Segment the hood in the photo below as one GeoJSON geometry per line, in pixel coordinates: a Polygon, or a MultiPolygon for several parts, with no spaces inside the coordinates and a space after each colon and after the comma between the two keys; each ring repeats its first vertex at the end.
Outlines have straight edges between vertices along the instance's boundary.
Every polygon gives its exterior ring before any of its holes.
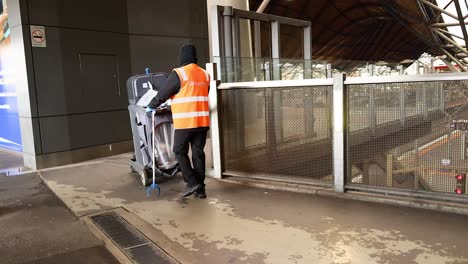
{"type": "Polygon", "coordinates": [[[179,56],[179,61],[181,66],[182,66],[193,63],[197,63],[197,52],[195,46],[191,44],[187,44],[189,45],[185,45],[180,49],[179,56]]]}

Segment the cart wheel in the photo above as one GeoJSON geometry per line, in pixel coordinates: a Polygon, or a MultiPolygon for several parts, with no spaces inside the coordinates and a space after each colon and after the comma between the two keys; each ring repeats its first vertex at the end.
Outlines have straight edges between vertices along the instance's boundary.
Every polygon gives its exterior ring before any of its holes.
{"type": "Polygon", "coordinates": [[[146,170],[144,168],[140,173],[140,180],[142,185],[145,186],[149,186],[151,184],[152,180],[153,179],[148,178],[148,175],[146,170]]]}

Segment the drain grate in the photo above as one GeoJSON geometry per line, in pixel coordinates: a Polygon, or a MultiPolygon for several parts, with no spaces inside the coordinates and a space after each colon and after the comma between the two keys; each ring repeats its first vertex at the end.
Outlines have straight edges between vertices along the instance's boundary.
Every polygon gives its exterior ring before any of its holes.
{"type": "Polygon", "coordinates": [[[160,250],[160,249],[150,245],[145,245],[139,247],[133,248],[128,250],[129,255],[138,263],[143,264],[172,264],[175,262],[173,262],[168,258],[164,258],[165,253],[160,250]]]}
{"type": "Polygon", "coordinates": [[[93,216],[90,218],[106,235],[124,251],[126,255],[130,257],[135,263],[144,264],[148,263],[163,264],[173,264],[177,263],[168,255],[132,226],[124,219],[115,212],[111,212],[93,216]]]}
{"type": "Polygon", "coordinates": [[[91,217],[94,222],[120,247],[124,249],[137,246],[148,243],[147,239],[143,237],[140,233],[133,228],[121,217],[114,213],[104,214],[91,217]]]}

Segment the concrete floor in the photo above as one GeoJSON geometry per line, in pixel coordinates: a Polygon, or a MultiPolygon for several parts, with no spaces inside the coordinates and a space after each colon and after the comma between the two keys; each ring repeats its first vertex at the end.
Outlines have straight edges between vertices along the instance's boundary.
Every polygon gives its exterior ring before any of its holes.
{"type": "Polygon", "coordinates": [[[95,263],[114,264],[118,263],[112,255],[102,246],[102,242],[97,239],[79,219],[74,216],[70,211],[44,184],[37,174],[28,174],[23,176],[10,177],[0,176],[0,263],[4,264],[23,263],[39,263],[43,264],[62,263],[76,264],[81,263],[95,263]]]}
{"type": "Polygon", "coordinates": [[[79,216],[119,207],[125,208],[131,217],[126,219],[170,254],[182,263],[379,263],[422,263],[426,264],[457,263],[468,263],[468,252],[465,247],[468,234],[468,216],[455,215],[422,210],[311,195],[259,189],[208,179],[208,200],[180,199],[178,195],[185,185],[179,177],[162,182],[162,193],[160,197],[147,197],[136,176],[130,173],[127,164],[127,155],[97,161],[93,163],[46,171],[40,173],[52,190],[79,216]]]}

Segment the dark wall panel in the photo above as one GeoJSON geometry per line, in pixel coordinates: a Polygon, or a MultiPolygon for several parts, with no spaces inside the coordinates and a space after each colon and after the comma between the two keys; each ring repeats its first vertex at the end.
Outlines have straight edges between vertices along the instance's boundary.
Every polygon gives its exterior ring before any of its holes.
{"type": "Polygon", "coordinates": [[[40,126],[42,138],[42,146],[44,154],[69,150],[100,145],[108,143],[124,141],[130,139],[131,135],[129,122],[124,122],[129,120],[128,112],[124,110],[121,111],[107,112],[88,114],[40,118],[40,126]]]}
{"type": "Polygon", "coordinates": [[[142,73],[147,66],[154,71],[168,72],[178,66],[178,50],[183,44],[192,43],[198,47],[199,64],[203,67],[208,60],[208,34],[206,0],[178,0],[174,1],[152,0],[20,0],[27,8],[29,23],[33,25],[42,25],[46,26],[47,48],[30,48],[34,82],[30,82],[30,94],[37,97],[37,112],[40,134],[33,137],[39,141],[44,154],[99,145],[131,139],[130,129],[127,107],[126,80],[133,74],[142,73]]]}
{"type": "Polygon", "coordinates": [[[33,48],[33,58],[35,70],[36,88],[38,94],[39,116],[51,116],[112,110],[125,109],[128,103],[125,86],[126,79],[130,76],[130,63],[128,39],[128,35],[102,32],[68,29],[50,28],[46,27],[47,39],[47,48],[33,48]]]}
{"type": "Polygon", "coordinates": [[[129,34],[138,34],[164,36],[188,37],[197,38],[208,38],[207,15],[207,5],[206,0],[184,0],[166,1],[132,0],[128,0],[128,10],[129,34]]]}
{"type": "Polygon", "coordinates": [[[162,71],[168,73],[174,68],[179,66],[178,52],[180,47],[185,44],[190,43],[194,44],[197,48],[198,56],[199,60],[198,64],[204,68],[209,56],[208,51],[208,40],[202,39],[173,38],[167,37],[147,36],[131,35],[130,38],[132,69],[133,74],[143,73],[145,68],[149,66],[152,71],[158,72],[162,71]]]}
{"type": "Polygon", "coordinates": [[[126,0],[37,0],[28,0],[28,4],[30,24],[37,25],[42,25],[58,27],[75,28],[103,31],[120,32],[124,33],[128,32],[127,13],[126,0]]]}

